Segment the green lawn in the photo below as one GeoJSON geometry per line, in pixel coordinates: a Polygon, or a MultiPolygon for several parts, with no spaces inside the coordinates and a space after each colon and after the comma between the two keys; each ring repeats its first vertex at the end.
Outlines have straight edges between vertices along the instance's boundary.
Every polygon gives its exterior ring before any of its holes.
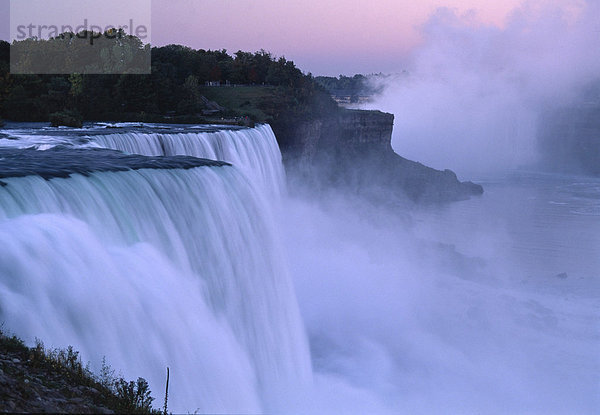
{"type": "Polygon", "coordinates": [[[248,116],[257,121],[266,121],[273,117],[268,109],[271,105],[268,104],[276,101],[277,95],[277,87],[267,86],[207,87],[200,87],[200,93],[210,100],[217,102],[220,105],[232,111],[235,116],[248,116]]]}

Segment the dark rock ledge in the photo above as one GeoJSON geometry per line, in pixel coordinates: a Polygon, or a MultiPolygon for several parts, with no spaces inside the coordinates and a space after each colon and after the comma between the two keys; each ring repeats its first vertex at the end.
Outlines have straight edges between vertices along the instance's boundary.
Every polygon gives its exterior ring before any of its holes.
{"type": "Polygon", "coordinates": [[[21,177],[32,175],[38,175],[45,179],[58,178],[64,178],[76,173],[84,175],[88,175],[94,172],[113,171],[121,171],[145,169],[189,169],[197,167],[209,166],[216,167],[230,165],[225,162],[185,156],[152,157],[139,155],[127,154],[113,150],[92,148],[84,149],[77,149],[65,147],[56,147],[48,150],[0,148],[0,178],[21,177]]]}

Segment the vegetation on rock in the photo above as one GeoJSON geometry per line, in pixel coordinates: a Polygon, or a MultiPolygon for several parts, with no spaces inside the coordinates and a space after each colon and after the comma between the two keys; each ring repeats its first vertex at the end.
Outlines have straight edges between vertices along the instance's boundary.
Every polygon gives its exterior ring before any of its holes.
{"type": "Polygon", "coordinates": [[[74,111],[69,110],[59,111],[61,112],[52,113],[49,117],[51,126],[55,127],[62,126],[66,126],[70,127],[81,128],[83,124],[83,121],[81,115],[74,111]]]}
{"type": "Polygon", "coordinates": [[[126,381],[122,378],[114,378],[114,372],[104,361],[102,370],[99,376],[94,375],[87,367],[83,366],[79,353],[72,348],[47,350],[39,339],[34,347],[27,347],[18,337],[8,335],[0,331],[0,412],[94,413],[163,413],[152,408],[153,399],[147,382],[142,377],[134,381],[126,381]]]}

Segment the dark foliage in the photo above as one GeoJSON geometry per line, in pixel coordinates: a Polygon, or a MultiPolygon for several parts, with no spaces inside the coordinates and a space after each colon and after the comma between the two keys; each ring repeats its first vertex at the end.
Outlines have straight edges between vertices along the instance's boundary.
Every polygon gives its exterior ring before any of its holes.
{"type": "Polygon", "coordinates": [[[128,382],[121,378],[115,382],[115,386],[116,394],[121,401],[120,410],[127,413],[147,413],[152,412],[152,401],[155,399],[151,397],[151,392],[148,384],[146,380],[142,378],[138,378],[136,382],[132,381],[128,382]]]}
{"type": "Polygon", "coordinates": [[[357,74],[351,77],[341,75],[338,77],[334,77],[320,76],[315,78],[316,82],[333,96],[338,97],[350,97],[350,102],[358,102],[360,96],[372,96],[381,93],[382,87],[374,80],[385,77],[381,74],[364,76],[366,75],[357,74]]]}
{"type": "Polygon", "coordinates": [[[229,110],[219,113],[219,117],[237,117],[260,121],[278,122],[292,117],[309,118],[317,117],[336,110],[336,105],[325,89],[318,84],[310,74],[303,74],[293,62],[282,57],[276,58],[264,50],[253,53],[239,51],[231,55],[225,50],[197,50],[178,45],[151,48],[152,62],[151,74],[100,75],[96,74],[48,75],[13,75],[9,73],[10,45],[0,40],[0,118],[18,121],[48,121],[50,114],[73,111],[81,115],[84,120],[145,121],[178,121],[191,117],[196,120],[213,112],[205,96],[213,94],[210,98],[229,110]],[[256,100],[250,100],[235,108],[231,108],[219,101],[227,97],[227,93],[219,95],[215,90],[235,89],[240,87],[255,88],[256,100]]]}
{"type": "Polygon", "coordinates": [[[82,118],[77,112],[69,110],[65,110],[50,114],[50,122],[52,127],[64,126],[80,128],[82,127],[82,118]]]}

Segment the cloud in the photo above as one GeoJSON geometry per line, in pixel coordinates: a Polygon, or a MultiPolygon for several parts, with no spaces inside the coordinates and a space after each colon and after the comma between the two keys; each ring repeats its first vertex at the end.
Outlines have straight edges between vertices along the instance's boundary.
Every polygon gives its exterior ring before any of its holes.
{"type": "Polygon", "coordinates": [[[474,12],[460,14],[455,10],[444,8],[437,10],[421,28],[424,43],[413,53],[407,66],[408,76],[400,76],[387,85],[386,91],[373,106],[397,115],[393,144],[397,153],[437,167],[454,169],[460,173],[470,174],[509,169],[536,162],[535,134],[538,114],[548,105],[567,103],[578,93],[579,89],[600,74],[600,10],[596,2],[564,2],[528,2],[512,12],[503,27],[482,24],[474,12]]]}

